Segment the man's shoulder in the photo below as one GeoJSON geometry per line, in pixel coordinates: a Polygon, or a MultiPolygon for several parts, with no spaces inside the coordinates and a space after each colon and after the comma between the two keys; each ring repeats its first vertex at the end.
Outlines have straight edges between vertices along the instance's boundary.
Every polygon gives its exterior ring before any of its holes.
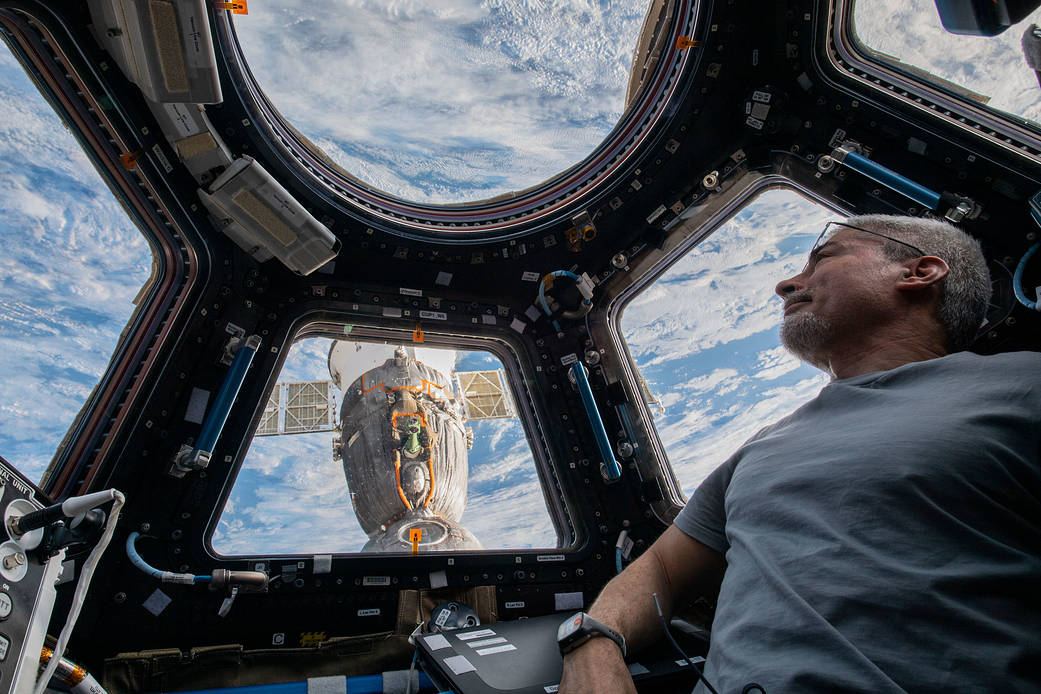
{"type": "Polygon", "coordinates": [[[1041,374],[1041,352],[1027,351],[1014,351],[983,355],[972,352],[964,351],[951,354],[933,361],[938,365],[947,366],[961,370],[972,369],[980,369],[990,371],[1010,371],[1016,373],[1022,373],[1025,369],[1036,374],[1041,374]]]}

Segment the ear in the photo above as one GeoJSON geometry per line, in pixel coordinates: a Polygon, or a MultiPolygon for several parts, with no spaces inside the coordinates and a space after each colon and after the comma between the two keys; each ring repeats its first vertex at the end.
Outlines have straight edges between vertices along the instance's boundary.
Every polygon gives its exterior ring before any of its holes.
{"type": "Polygon", "coordinates": [[[901,290],[914,291],[929,288],[935,286],[946,277],[949,272],[949,267],[945,261],[935,256],[922,256],[902,263],[902,273],[897,282],[897,288],[901,290]]]}

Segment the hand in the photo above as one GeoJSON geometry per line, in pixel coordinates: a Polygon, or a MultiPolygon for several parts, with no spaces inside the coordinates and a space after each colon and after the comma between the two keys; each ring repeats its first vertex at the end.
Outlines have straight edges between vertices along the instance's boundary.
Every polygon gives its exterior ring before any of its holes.
{"type": "Polygon", "coordinates": [[[558,694],[586,694],[594,692],[598,694],[636,694],[635,686],[621,652],[617,645],[610,639],[602,637],[594,637],[575,650],[564,656],[563,663],[563,672],[558,694]]]}

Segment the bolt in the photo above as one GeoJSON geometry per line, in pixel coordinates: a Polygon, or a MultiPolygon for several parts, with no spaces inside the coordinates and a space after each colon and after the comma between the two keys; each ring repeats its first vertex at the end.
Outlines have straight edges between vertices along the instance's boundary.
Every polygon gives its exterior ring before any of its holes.
{"type": "Polygon", "coordinates": [[[822,155],[817,162],[817,167],[820,172],[827,173],[834,169],[835,161],[830,155],[822,155]]]}
{"type": "Polygon", "coordinates": [[[575,571],[576,575],[580,577],[585,575],[584,574],[584,569],[578,567],[575,571]]]}
{"type": "Polygon", "coordinates": [[[627,262],[627,256],[623,253],[616,253],[612,258],[611,262],[614,267],[620,269],[626,266],[627,262]]]}
{"type": "Polygon", "coordinates": [[[600,362],[601,356],[599,352],[595,349],[591,349],[585,352],[585,357],[586,363],[591,366],[595,366],[600,362]]]}
{"type": "Polygon", "coordinates": [[[126,592],[119,592],[114,595],[114,602],[117,604],[121,604],[125,602],[127,598],[126,592]]]}
{"type": "Polygon", "coordinates": [[[8,569],[12,569],[25,564],[25,554],[18,552],[4,556],[3,563],[4,567],[8,569]]]}

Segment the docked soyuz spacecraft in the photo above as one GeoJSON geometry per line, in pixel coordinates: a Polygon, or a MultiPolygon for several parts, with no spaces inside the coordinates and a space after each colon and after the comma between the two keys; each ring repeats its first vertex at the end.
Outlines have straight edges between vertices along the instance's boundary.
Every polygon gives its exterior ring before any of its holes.
{"type": "Polygon", "coordinates": [[[481,549],[481,543],[459,523],[467,501],[468,451],[473,445],[473,431],[464,425],[462,408],[454,395],[452,381],[441,371],[417,360],[412,349],[396,347],[393,357],[368,370],[345,386],[344,380],[357,373],[359,344],[337,340],[331,347],[328,360],[330,375],[343,394],[340,418],[333,444],[334,456],[342,461],[355,513],[369,539],[363,552],[430,551],[481,549]]]}

